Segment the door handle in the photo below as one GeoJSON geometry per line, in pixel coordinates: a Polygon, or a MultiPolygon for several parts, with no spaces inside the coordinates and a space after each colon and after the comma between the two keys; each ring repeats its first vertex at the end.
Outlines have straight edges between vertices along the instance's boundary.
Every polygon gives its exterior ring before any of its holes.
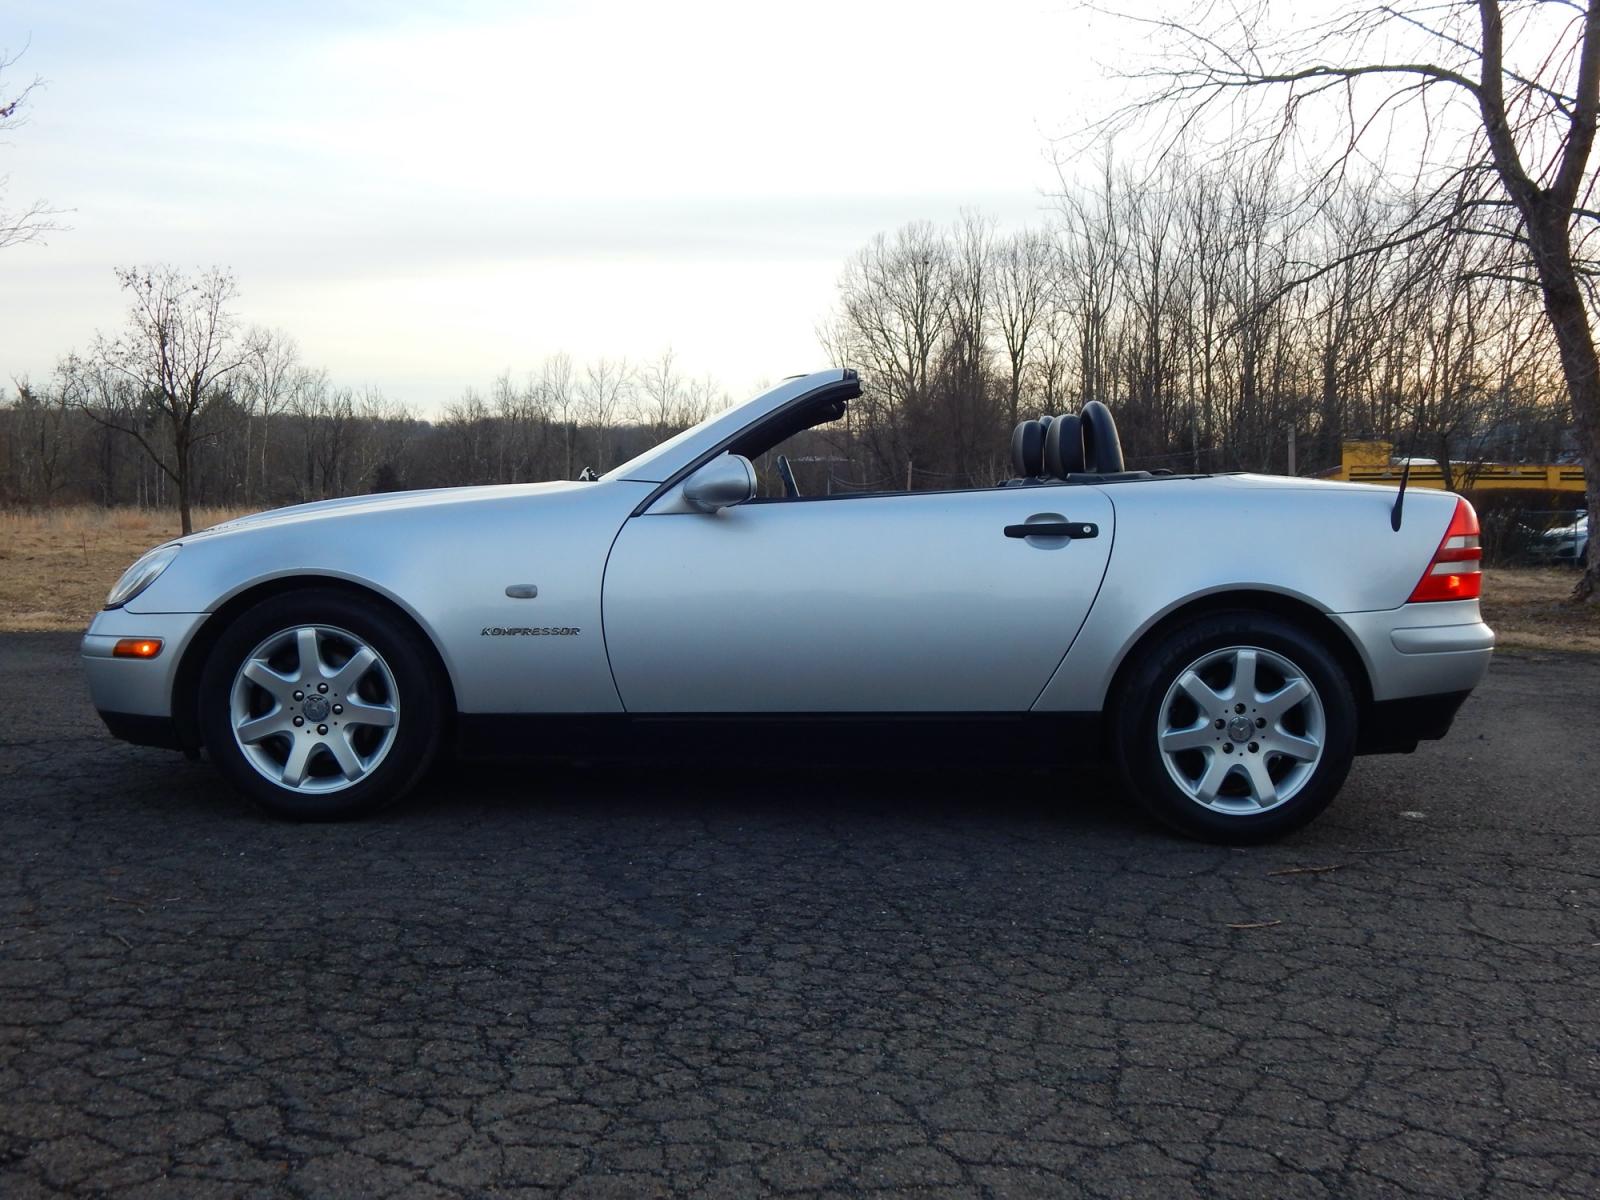
{"type": "Polygon", "coordinates": [[[1009,538],[1056,537],[1070,539],[1092,539],[1098,537],[1098,526],[1093,523],[1062,521],[1051,521],[1008,525],[1004,529],[1005,536],[1009,538]]]}

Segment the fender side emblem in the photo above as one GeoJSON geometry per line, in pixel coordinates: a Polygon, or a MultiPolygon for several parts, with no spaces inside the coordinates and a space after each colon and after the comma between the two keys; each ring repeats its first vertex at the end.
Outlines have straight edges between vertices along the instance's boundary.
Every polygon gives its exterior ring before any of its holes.
{"type": "Polygon", "coordinates": [[[552,636],[576,636],[582,631],[577,627],[511,627],[491,626],[482,628],[480,637],[529,637],[552,636]]]}

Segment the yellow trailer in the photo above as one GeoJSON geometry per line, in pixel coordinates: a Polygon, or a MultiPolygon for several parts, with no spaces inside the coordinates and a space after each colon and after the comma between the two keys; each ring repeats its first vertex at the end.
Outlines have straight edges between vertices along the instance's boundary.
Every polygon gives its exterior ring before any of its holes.
{"type": "MultiPolygon", "coordinates": [[[[1456,462],[1451,464],[1455,490],[1479,492],[1498,491],[1570,492],[1581,495],[1586,490],[1583,466],[1576,464],[1520,464],[1456,462]]],[[[1395,462],[1392,443],[1381,440],[1348,440],[1343,443],[1341,466],[1320,473],[1321,477],[1341,481],[1381,484],[1398,484],[1404,467],[1395,462]]],[[[1414,460],[1409,474],[1409,486],[1444,489],[1444,473],[1436,463],[1414,460]]]]}

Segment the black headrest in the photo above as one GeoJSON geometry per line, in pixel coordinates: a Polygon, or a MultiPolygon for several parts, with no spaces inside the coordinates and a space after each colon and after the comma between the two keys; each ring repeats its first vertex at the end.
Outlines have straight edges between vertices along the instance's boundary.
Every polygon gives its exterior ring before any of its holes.
{"type": "Polygon", "coordinates": [[[1080,419],[1076,414],[1063,414],[1053,421],[1046,434],[1044,446],[1044,461],[1046,472],[1051,476],[1058,479],[1085,471],[1083,435],[1080,419]]]}
{"type": "Polygon", "coordinates": [[[1084,404],[1080,414],[1083,436],[1085,464],[1089,472],[1108,474],[1122,472],[1124,468],[1124,459],[1114,419],[1108,407],[1099,401],[1090,400],[1084,404]]]}
{"type": "Polygon", "coordinates": [[[1037,477],[1043,474],[1044,429],[1039,420],[1024,420],[1014,428],[1011,447],[1013,467],[1018,476],[1025,478],[1037,477]]]}

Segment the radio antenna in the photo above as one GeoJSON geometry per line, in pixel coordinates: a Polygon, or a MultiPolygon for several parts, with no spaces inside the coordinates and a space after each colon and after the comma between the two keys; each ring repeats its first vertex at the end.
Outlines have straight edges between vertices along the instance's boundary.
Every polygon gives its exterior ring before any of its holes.
{"type": "Polygon", "coordinates": [[[1391,514],[1391,529],[1396,532],[1401,529],[1405,494],[1407,489],[1420,420],[1420,409],[1414,413],[1413,427],[1407,452],[1404,459],[1401,479],[1391,514]]]}

